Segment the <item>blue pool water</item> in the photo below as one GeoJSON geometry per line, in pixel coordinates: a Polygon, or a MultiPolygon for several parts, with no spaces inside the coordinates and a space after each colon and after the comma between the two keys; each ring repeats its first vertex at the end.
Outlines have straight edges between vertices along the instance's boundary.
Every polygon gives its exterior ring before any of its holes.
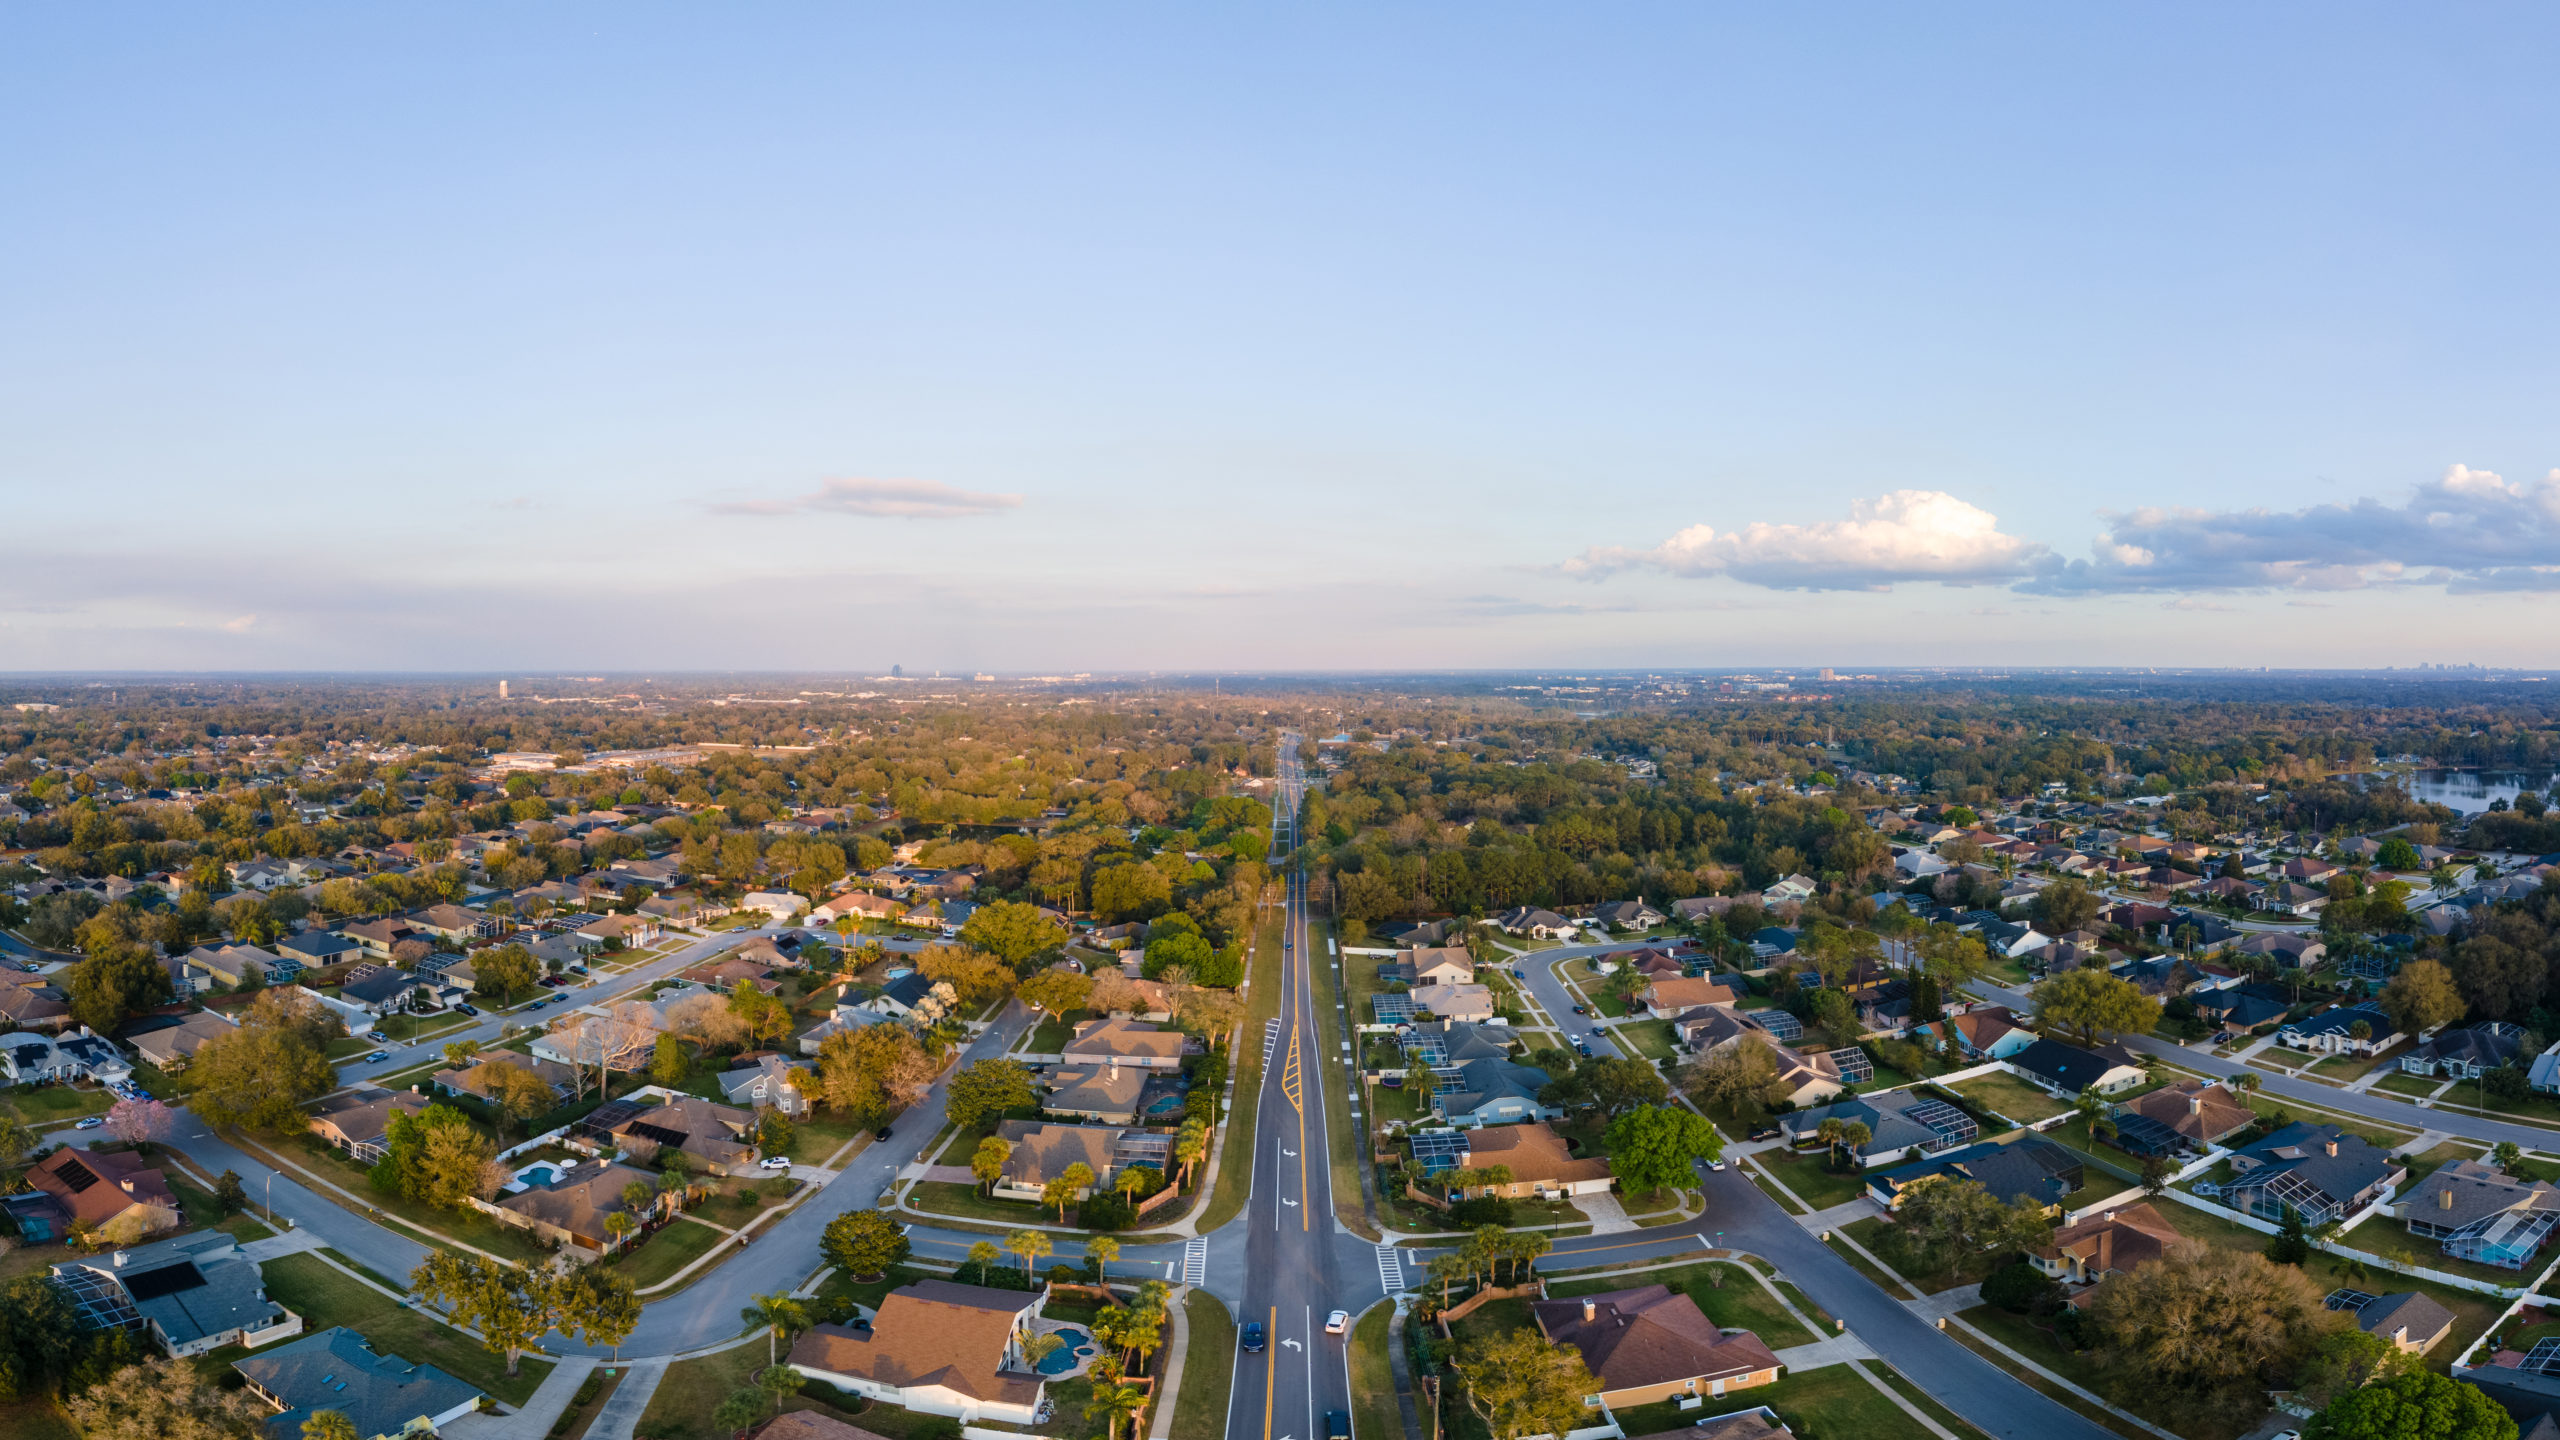
{"type": "Polygon", "coordinates": [[[1093,1354],[1090,1337],[1083,1332],[1070,1327],[1056,1332],[1065,1343],[1038,1362],[1037,1368],[1040,1373],[1048,1375],[1060,1374],[1075,1367],[1083,1357],[1093,1354]]]}
{"type": "Polygon", "coordinates": [[[547,1186],[557,1180],[558,1172],[548,1165],[537,1165],[527,1167],[518,1177],[530,1185],[547,1186]]]}

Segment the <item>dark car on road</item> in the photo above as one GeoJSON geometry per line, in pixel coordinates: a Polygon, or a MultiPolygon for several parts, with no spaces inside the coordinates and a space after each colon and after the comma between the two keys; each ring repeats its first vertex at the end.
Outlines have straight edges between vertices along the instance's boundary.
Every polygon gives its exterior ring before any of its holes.
{"type": "Polygon", "coordinates": [[[1349,1440],[1351,1433],[1349,1418],[1346,1412],[1335,1410],[1325,1412],[1323,1433],[1326,1440],[1349,1440]]]}
{"type": "Polygon", "coordinates": [[[1242,1327],[1241,1336],[1242,1349],[1247,1353],[1261,1353],[1265,1347],[1266,1341],[1264,1325],[1260,1322],[1248,1322],[1242,1327]]]}

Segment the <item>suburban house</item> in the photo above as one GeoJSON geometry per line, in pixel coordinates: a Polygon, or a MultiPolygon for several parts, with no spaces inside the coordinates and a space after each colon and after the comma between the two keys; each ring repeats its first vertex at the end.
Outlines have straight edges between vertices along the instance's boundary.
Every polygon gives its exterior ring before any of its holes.
{"type": "Polygon", "coordinates": [[[1185,1038],[1179,1031],[1161,1030],[1151,1023],[1113,1018],[1078,1022],[1062,1054],[1070,1063],[1108,1063],[1116,1060],[1121,1065],[1167,1070],[1179,1069],[1185,1038]]]}
{"type": "Polygon", "coordinates": [[[286,937],[277,943],[276,950],[280,956],[293,959],[310,968],[320,968],[353,960],[364,954],[364,948],[357,942],[337,933],[315,929],[286,937]]]}
{"type": "Polygon", "coordinates": [[[433,985],[413,975],[388,966],[368,963],[353,967],[339,987],[338,1001],[374,1018],[421,1008],[422,991],[426,1008],[433,1008],[433,985]]]}
{"type": "Polygon", "coordinates": [[[881,920],[890,920],[903,913],[906,907],[887,897],[864,891],[853,891],[832,898],[810,910],[809,923],[819,925],[831,925],[842,918],[854,917],[881,920]]]}
{"type": "Polygon", "coordinates": [[[1603,903],[1596,908],[1593,918],[1600,924],[1612,930],[1628,931],[1649,929],[1665,923],[1666,916],[1640,900],[1603,903]]]}
{"type": "Polygon", "coordinates": [[[594,917],[571,932],[577,939],[594,947],[609,947],[609,942],[618,942],[627,947],[650,944],[661,936],[662,928],[655,916],[622,914],[594,917]]]}
{"type": "MultiPolygon", "coordinates": [[[[2328,1296],[2327,1309],[2352,1311],[2362,1331],[2383,1339],[2404,1355],[2423,1355],[2448,1335],[2456,1318],[2452,1312],[2431,1297],[2414,1291],[2375,1296],[2345,1289],[2328,1296]]],[[[2538,1429],[2525,1433],[2537,1435],[2543,1432],[2538,1429]]]]}
{"type": "Polygon", "coordinates": [[[376,1353],[363,1335],[344,1327],[333,1327],[234,1363],[253,1393],[282,1412],[266,1420],[269,1435],[296,1436],[314,1411],[329,1410],[345,1415],[359,1440],[378,1440],[443,1428],[477,1409],[484,1396],[478,1389],[435,1367],[376,1353]]]}
{"type": "Polygon", "coordinates": [[[206,1042],[217,1037],[234,1033],[238,1026],[217,1012],[197,1011],[186,1015],[173,1025],[132,1035],[129,1041],[142,1059],[165,1073],[182,1071],[206,1042]]]}
{"type": "Polygon", "coordinates": [[[54,1197],[68,1214],[70,1223],[108,1234],[128,1231],[133,1239],[175,1228],[184,1221],[179,1203],[162,1172],[131,1152],[100,1153],[64,1147],[27,1168],[23,1175],[32,1187],[54,1197]]]}
{"type": "Polygon", "coordinates": [[[1866,1126],[1870,1138],[1854,1148],[1862,1163],[1898,1159],[1915,1150],[1932,1154],[1974,1142],[1980,1132],[1977,1123],[1961,1109],[1917,1092],[1905,1090],[1855,1097],[1812,1110],[1802,1110],[1785,1115],[1778,1122],[1793,1146],[1820,1145],[1820,1130],[1826,1119],[1866,1126]]]}
{"type": "Polygon", "coordinates": [[[266,1296],[258,1265],[238,1255],[235,1239],[216,1230],[97,1255],[50,1267],[55,1283],[70,1294],[96,1329],[120,1327],[144,1330],[173,1358],[191,1357],[235,1344],[251,1348],[302,1333],[303,1321],[266,1296]]]}
{"type": "Polygon", "coordinates": [[[369,1088],[339,1094],[322,1101],[310,1120],[310,1130],[359,1163],[372,1166],[387,1154],[387,1134],[393,1115],[416,1115],[428,1108],[431,1102],[416,1093],[369,1088]]]}
{"type": "Polygon", "coordinates": [[[645,1106],[614,1124],[608,1133],[635,1163],[655,1166],[662,1151],[671,1148],[683,1151],[711,1173],[728,1175],[752,1172],[759,1156],[749,1137],[759,1120],[753,1112],[683,1095],[654,1106],[645,1106]]]}
{"type": "Polygon", "coordinates": [[[617,1247],[607,1217],[618,1212],[631,1214],[635,1229],[659,1203],[653,1198],[635,1213],[624,1201],[624,1191],[635,1182],[649,1186],[653,1197],[658,1193],[655,1176],[638,1169],[608,1161],[565,1169],[554,1167],[552,1181],[487,1201],[471,1198],[468,1204],[496,1220],[534,1233],[547,1241],[569,1247],[591,1258],[617,1247]]]}
{"type": "Polygon", "coordinates": [[[2236,948],[2241,955],[2272,955],[2283,968],[2308,970],[2317,967],[2327,953],[2325,944],[2313,935],[2288,932],[2265,932],[2251,935],[2239,942],[2236,948]]]}
{"type": "Polygon", "coordinates": [[[2161,1259],[2184,1237],[2148,1203],[2138,1203],[2119,1210],[2109,1210],[2057,1229],[2047,1245],[2029,1253],[2029,1258],[2041,1272],[2066,1285],[2092,1285],[2111,1272],[2128,1272],[2144,1261],[2161,1259]]]}
{"type": "Polygon", "coordinates": [[[1848,1083],[1834,1054],[1816,1049],[1799,1050],[1782,1043],[1780,1037],[1758,1023],[1765,1016],[1772,1025],[1795,1018],[1782,1011],[1754,1011],[1746,1015],[1725,1007],[1715,1006],[1684,1013],[1674,1021],[1675,1032],[1682,1043],[1703,1057],[1739,1044],[1759,1044],[1768,1047],[1775,1063],[1778,1083],[1786,1088],[1784,1097],[1799,1106],[1818,1104],[1834,1096],[1848,1083]]]}
{"type": "Polygon", "coordinates": [[[2067,1098],[2093,1088],[2102,1095],[2140,1084],[2146,1076],[2136,1056],[2120,1042],[2111,1042],[2092,1051],[2054,1038],[2039,1039],[2008,1057],[2004,1062],[2033,1082],[2067,1098]]]}
{"type": "Polygon", "coordinates": [[[1507,1166],[1513,1178],[1509,1183],[1471,1187],[1464,1192],[1470,1197],[1493,1194],[1511,1198],[1533,1197],[1548,1199],[1609,1191],[1614,1180],[1610,1163],[1602,1157],[1575,1158],[1569,1154],[1566,1141],[1546,1124],[1534,1123],[1483,1127],[1469,1131],[1463,1168],[1480,1169],[1507,1166]]]}
{"type": "Polygon", "coordinates": [[[0,1033],[0,1070],[15,1084],[34,1084],[89,1080],[103,1083],[129,1079],[133,1070],[115,1045],[82,1026],[77,1033],[55,1037],[37,1032],[0,1033]]]}
{"type": "Polygon", "coordinates": [[[1704,1315],[1693,1298],[1656,1284],[1578,1297],[1531,1302],[1531,1314],[1542,1336],[1553,1346],[1574,1345],[1602,1388],[1585,1402],[1620,1408],[1692,1397],[1721,1397],[1730,1391],[1774,1383],[1781,1367],[1777,1358],[1757,1336],[1748,1330],[1724,1331],[1704,1315]]]}
{"type": "Polygon", "coordinates": [[[943,1018],[957,1002],[956,990],[947,982],[931,979],[919,971],[912,971],[888,982],[879,993],[859,1003],[860,1007],[885,1018],[910,1020],[917,1025],[928,1026],[943,1018]]]}
{"type": "Polygon", "coordinates": [[[885,1295],[867,1330],[820,1324],[801,1336],[789,1349],[790,1366],[813,1379],[905,1409],[957,1418],[965,1424],[985,1420],[1020,1426],[1033,1424],[1043,1397],[1044,1381],[1021,1352],[1021,1342],[1046,1328],[1038,1318],[1046,1293],[1000,1290],[939,1280],[922,1280],[885,1295]]]}
{"type": "Polygon", "coordinates": [[[1506,1058],[1485,1057],[1453,1061],[1454,1077],[1443,1068],[1442,1077],[1454,1080],[1454,1087],[1438,1091],[1431,1098],[1432,1111],[1440,1119],[1460,1128],[1562,1118],[1562,1110],[1542,1104],[1537,1097],[1551,1078],[1544,1069],[1515,1063],[1506,1058]]]}
{"type": "Polygon", "coordinates": [[[1695,1006],[1731,1006],[1737,998],[1731,989],[1702,978],[1656,978],[1638,993],[1645,1006],[1657,1015],[1679,1015],[1695,1006]]]}
{"type": "Polygon", "coordinates": [[[2279,1028],[2278,1043],[2287,1047],[2327,1054],[2378,1054],[2400,1038],[2387,1013],[2371,1001],[2337,1006],[2279,1028]]]}
{"type": "Polygon", "coordinates": [[[2446,1164],[2419,1181],[2392,1203],[2391,1211],[2413,1235],[2439,1240],[2446,1257],[2507,1269],[2523,1269],[2560,1225],[2560,1189],[2547,1182],[2516,1179],[2481,1161],[2463,1160],[2446,1164]]]}
{"type": "Polygon", "coordinates": [[[991,1191],[996,1197],[1041,1202],[1044,1185],[1061,1177],[1073,1164],[1082,1163],[1093,1173],[1092,1182],[1077,1190],[1073,1198],[1080,1201],[1099,1189],[1107,1189],[1118,1168],[1115,1157],[1125,1131],[1118,1127],[1063,1125],[1023,1121],[1001,1121],[996,1135],[1012,1146],[1001,1176],[991,1191]]]}
{"type": "Polygon", "coordinates": [[[2218,1186],[2202,1181],[2194,1187],[2199,1196],[2215,1190],[2233,1208],[2265,1220],[2281,1222],[2288,1206],[2301,1215],[2306,1225],[2316,1226],[2352,1213],[2375,1199],[2405,1176],[2406,1169],[2369,1141],[2336,1127],[2299,1121],[2237,1151],[2230,1159],[2236,1175],[2218,1186]]]}
{"type": "Polygon", "coordinates": [[[769,1053],[745,1058],[748,1062],[724,1071],[719,1078],[724,1098],[732,1105],[756,1109],[772,1107],[786,1116],[796,1117],[805,1112],[808,1103],[798,1081],[805,1072],[777,1054],[769,1053]]]}
{"type": "Polygon", "coordinates": [[[1803,874],[1790,874],[1765,887],[1763,892],[1765,904],[1772,907],[1789,902],[1801,903],[1812,899],[1819,891],[1819,884],[1803,874]]]}
{"type": "Polygon", "coordinates": [[[410,927],[425,934],[459,944],[477,938],[492,938],[501,933],[504,922],[493,916],[448,903],[430,907],[409,918],[410,927]]]}
{"type": "Polygon", "coordinates": [[[2403,1073],[2444,1076],[2455,1079],[2471,1079],[2518,1061],[2524,1051],[2525,1033],[2521,1027],[2508,1022],[2488,1022],[2440,1031],[2418,1043],[2398,1064],[2403,1073]]]}
{"type": "Polygon", "coordinates": [[[66,997],[58,988],[42,982],[37,976],[11,972],[0,983],[0,1021],[13,1027],[32,1030],[58,1030],[69,1024],[71,1019],[66,997]]]}
{"type": "Polygon", "coordinates": [[[1987,1006],[1950,1016],[1939,1022],[1913,1027],[1912,1037],[1930,1045],[1942,1045],[1944,1033],[1953,1032],[1960,1052],[1975,1061],[2010,1059],[2040,1038],[2034,1032],[2017,1024],[2013,1012],[2003,1006],[1987,1006]]]}
{"type": "Polygon", "coordinates": [[[1416,948],[1406,951],[1396,963],[1379,967],[1378,973],[1381,980],[1400,981],[1411,986],[1473,983],[1475,968],[1469,952],[1462,946],[1416,948]]]}
{"type": "Polygon", "coordinates": [[[1572,933],[1577,927],[1575,923],[1551,911],[1532,907],[1520,907],[1503,913],[1493,922],[1507,933],[1535,938],[1558,938],[1572,933]]]}
{"type": "Polygon", "coordinates": [[[1122,1067],[1115,1062],[1097,1066],[1060,1066],[1049,1071],[1046,1079],[1052,1090],[1040,1103],[1044,1111],[1110,1125],[1126,1126],[1135,1123],[1148,1077],[1155,1072],[1139,1067],[1122,1067]]]}
{"type": "Polygon", "coordinates": [[[237,988],[245,977],[253,975],[264,985],[272,986],[291,983],[299,979],[305,968],[301,961],[279,956],[252,946],[227,945],[218,948],[196,947],[184,957],[186,964],[199,975],[222,985],[237,988]]]}
{"type": "Polygon", "coordinates": [[[1493,1019],[1496,1012],[1491,990],[1486,986],[1470,984],[1456,985],[1437,984],[1418,986],[1410,991],[1410,1002],[1416,1012],[1451,1021],[1482,1023],[1493,1019]]]}
{"type": "Polygon", "coordinates": [[[418,937],[416,927],[405,921],[397,919],[381,919],[349,923],[341,927],[338,933],[360,945],[367,956],[377,959],[387,959],[398,944],[405,940],[418,937]]]}
{"type": "Polygon", "coordinates": [[[2221,1083],[2183,1079],[2116,1106],[2117,1146],[2137,1155],[2171,1155],[2189,1151],[2200,1152],[2254,1123],[2256,1113],[2221,1083]]]}
{"type": "Polygon", "coordinates": [[[2218,1034],[2224,1037],[2236,1036],[2283,1019],[2291,1006],[2284,988],[2274,986],[2244,985],[2198,991],[2191,998],[2199,1016],[2215,1022],[2218,1034]]]}
{"type": "Polygon", "coordinates": [[[1898,1206],[1905,1191],[1913,1185],[1943,1180],[1974,1181],[2003,1204],[2027,1199],[2050,1211],[2082,1187],[2085,1167],[2078,1156],[2052,1142],[2030,1136],[2005,1143],[1985,1142],[1950,1151],[1920,1162],[1870,1174],[1867,1187],[1872,1197],[1890,1209],[1898,1206]]]}
{"type": "Polygon", "coordinates": [[[448,1093],[469,1094],[484,1101],[493,1097],[496,1074],[503,1069],[521,1069],[544,1081],[556,1100],[565,1100],[575,1087],[575,1077],[567,1065],[506,1052],[500,1052],[478,1060],[466,1069],[449,1069],[437,1072],[430,1082],[448,1093]]]}

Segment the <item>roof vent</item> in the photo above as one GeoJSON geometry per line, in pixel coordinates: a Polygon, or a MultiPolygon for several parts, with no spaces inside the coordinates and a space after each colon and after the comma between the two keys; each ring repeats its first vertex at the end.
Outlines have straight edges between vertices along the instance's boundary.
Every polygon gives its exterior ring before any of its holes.
{"type": "Polygon", "coordinates": [[[1583,1318],[1586,1323],[1596,1320],[1596,1300],[1586,1298],[1582,1305],[1583,1318]]]}

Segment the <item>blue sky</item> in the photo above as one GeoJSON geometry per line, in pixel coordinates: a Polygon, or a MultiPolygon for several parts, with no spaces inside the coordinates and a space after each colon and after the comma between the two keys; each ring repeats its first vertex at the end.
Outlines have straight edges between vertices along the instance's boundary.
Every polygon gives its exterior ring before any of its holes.
{"type": "Polygon", "coordinates": [[[2532,7],[1828,10],[1299,7],[1287,15],[1128,7],[703,9],[624,6],[383,10],[22,7],[1,19],[0,478],[20,540],[0,570],[0,668],[1172,668],[1973,663],[2546,664],[2560,579],[2560,307],[2551,270],[2560,105],[2541,70],[2560,18],[2532,7]]]}

